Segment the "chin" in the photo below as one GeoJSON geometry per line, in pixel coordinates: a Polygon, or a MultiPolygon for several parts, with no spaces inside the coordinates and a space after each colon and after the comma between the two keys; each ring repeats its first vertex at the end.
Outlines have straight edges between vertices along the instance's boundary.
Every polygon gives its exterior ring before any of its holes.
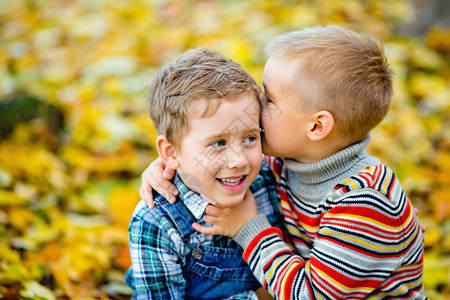
{"type": "Polygon", "coordinates": [[[242,202],[244,199],[245,194],[241,195],[239,195],[229,196],[229,200],[224,203],[225,204],[219,203],[222,205],[228,207],[234,206],[242,202]]]}

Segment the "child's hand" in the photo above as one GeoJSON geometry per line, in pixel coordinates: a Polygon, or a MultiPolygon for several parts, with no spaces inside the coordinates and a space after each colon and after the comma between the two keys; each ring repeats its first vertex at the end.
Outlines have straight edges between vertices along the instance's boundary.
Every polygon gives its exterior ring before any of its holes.
{"type": "Polygon", "coordinates": [[[169,202],[173,204],[176,200],[175,196],[178,194],[178,189],[169,181],[174,177],[175,170],[165,166],[161,158],[157,158],[156,160],[152,162],[142,174],[141,179],[142,181],[140,189],[140,196],[143,201],[147,204],[150,209],[154,208],[154,203],[152,195],[152,188],[156,190],[159,194],[165,197],[169,202]]]}
{"type": "Polygon", "coordinates": [[[202,233],[212,235],[223,235],[231,237],[234,237],[244,224],[259,214],[255,198],[251,192],[248,190],[243,201],[236,205],[231,207],[223,207],[218,204],[214,205],[208,205],[205,211],[204,218],[205,221],[214,226],[205,226],[195,223],[192,225],[194,229],[202,233]]]}

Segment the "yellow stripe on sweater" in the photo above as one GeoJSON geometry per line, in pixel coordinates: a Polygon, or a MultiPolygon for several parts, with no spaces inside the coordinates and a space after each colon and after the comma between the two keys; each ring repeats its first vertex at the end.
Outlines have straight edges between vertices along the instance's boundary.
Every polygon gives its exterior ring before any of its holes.
{"type": "MultiPolygon", "coordinates": [[[[402,228],[404,223],[399,225],[400,226],[391,226],[384,223],[378,221],[372,218],[360,216],[360,215],[351,214],[337,213],[338,214],[330,213],[326,213],[326,216],[338,217],[342,217],[350,219],[361,220],[367,221],[373,224],[375,224],[382,228],[393,230],[397,230],[402,228]]],[[[407,220],[411,219],[410,218],[409,216],[407,220]]]]}
{"type": "Polygon", "coordinates": [[[387,185],[390,181],[392,176],[392,171],[390,169],[386,168],[387,172],[386,174],[386,178],[384,180],[384,184],[382,188],[382,193],[385,194],[386,194],[386,189],[387,185]]]}
{"type": "Polygon", "coordinates": [[[348,291],[361,290],[370,292],[374,288],[360,286],[358,287],[354,287],[354,288],[346,286],[339,282],[334,279],[327,274],[323,271],[319,269],[315,269],[317,272],[321,274],[321,276],[326,278],[327,279],[326,281],[332,282],[343,290],[348,291]]]}
{"type": "Polygon", "coordinates": [[[422,280],[422,278],[419,278],[418,280],[409,284],[407,284],[403,285],[401,289],[395,292],[390,292],[388,293],[382,292],[373,296],[373,297],[366,299],[378,299],[382,296],[384,295],[389,296],[394,296],[403,293],[408,287],[408,289],[413,286],[419,285],[422,280]]]}
{"type": "Polygon", "coordinates": [[[366,246],[370,248],[381,250],[387,250],[389,251],[398,250],[404,247],[404,245],[402,244],[398,246],[394,247],[384,247],[380,246],[361,240],[354,237],[337,233],[332,232],[327,229],[323,229],[322,232],[327,234],[331,236],[335,236],[340,237],[344,239],[353,241],[357,243],[357,244],[361,244],[366,246]]]}

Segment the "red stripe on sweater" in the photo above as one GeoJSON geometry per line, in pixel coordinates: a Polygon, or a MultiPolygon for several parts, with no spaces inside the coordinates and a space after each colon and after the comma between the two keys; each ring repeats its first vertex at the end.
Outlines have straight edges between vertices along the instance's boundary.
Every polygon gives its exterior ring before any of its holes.
{"type": "Polygon", "coordinates": [[[371,188],[376,189],[376,186],[380,181],[382,170],[383,169],[381,165],[377,166],[376,167],[376,178],[372,184],[371,188]]]}
{"type": "Polygon", "coordinates": [[[396,272],[391,276],[394,277],[390,280],[384,283],[381,287],[387,287],[392,284],[395,283],[402,281],[403,279],[410,278],[419,277],[423,271],[423,270],[422,266],[418,266],[417,268],[411,269],[407,269],[403,270],[400,272],[396,272]],[[398,276],[402,274],[405,274],[401,276],[398,276]]]}
{"type": "Polygon", "coordinates": [[[284,294],[285,299],[292,299],[291,294],[292,296],[292,286],[295,279],[300,269],[303,268],[306,263],[306,262],[296,264],[286,276],[284,288],[284,292],[282,289],[280,292],[280,298],[282,298],[281,295],[284,294]]]}
{"type": "MultiPolygon", "coordinates": [[[[375,289],[376,287],[380,285],[381,280],[368,279],[362,280],[355,280],[349,277],[344,275],[344,273],[334,269],[325,264],[321,261],[317,260],[315,257],[311,257],[310,260],[311,269],[315,268],[320,270],[331,278],[335,280],[340,283],[346,287],[352,288],[361,287],[367,287],[375,289]]],[[[325,277],[321,277],[326,281],[329,279],[325,277]]]]}
{"type": "MultiPolygon", "coordinates": [[[[359,248],[354,247],[350,244],[343,243],[335,239],[327,237],[321,236],[320,237],[321,240],[326,240],[334,244],[339,245],[352,251],[360,253],[360,254],[365,255],[376,258],[395,257],[400,257],[404,254],[406,250],[404,249],[400,252],[396,254],[390,253],[381,254],[377,254],[368,251],[371,250],[373,249],[369,248],[364,248],[368,250],[367,252],[359,248]]],[[[319,237],[316,239],[319,240],[319,237]]],[[[364,247],[368,247],[366,246],[364,245],[364,247]]]]}
{"type": "Polygon", "coordinates": [[[279,258],[279,255],[286,254],[293,254],[292,251],[291,251],[287,249],[284,249],[276,253],[273,253],[273,255],[272,259],[263,266],[263,270],[265,271],[271,267],[271,265],[276,258],[279,258]]]}
{"type": "Polygon", "coordinates": [[[389,184],[390,184],[388,190],[387,198],[390,199],[391,197],[391,191],[394,185],[396,178],[395,174],[393,174],[393,175],[389,184]]]}
{"type": "MultiPolygon", "coordinates": [[[[362,217],[372,219],[388,226],[396,227],[400,225],[399,220],[397,216],[391,217],[386,215],[379,211],[375,209],[364,207],[356,207],[340,206],[336,206],[331,209],[328,213],[335,214],[343,214],[352,215],[356,218],[362,217]]],[[[333,216],[329,217],[326,213],[322,220],[326,221],[327,220],[331,220],[339,218],[338,216],[333,216]]],[[[353,221],[347,220],[345,222],[351,222],[353,221]]],[[[405,215],[405,213],[401,216],[405,215]]]]}
{"type": "Polygon", "coordinates": [[[251,241],[244,251],[243,255],[244,261],[248,262],[249,257],[257,245],[259,244],[260,240],[272,234],[277,234],[282,238],[283,235],[281,230],[275,227],[271,227],[262,231],[255,236],[251,241]]]}
{"type": "MultiPolygon", "coordinates": [[[[334,299],[341,299],[342,297],[342,293],[346,294],[345,291],[338,290],[334,283],[329,282],[328,278],[322,278],[322,276],[318,271],[317,273],[317,269],[311,268],[311,275],[312,279],[311,279],[314,283],[314,285],[318,286],[322,292],[326,293],[332,296],[331,298],[334,299]],[[325,285],[322,283],[323,281],[329,283],[329,285],[325,285]],[[323,280],[319,280],[320,277],[323,280]]],[[[361,295],[355,299],[360,299],[367,295],[367,293],[355,292],[351,294],[355,296],[361,295]]],[[[345,299],[354,299],[354,298],[347,295],[345,299]]]]}
{"type": "Polygon", "coordinates": [[[369,225],[361,223],[362,222],[354,222],[354,224],[355,225],[338,223],[327,221],[328,222],[323,222],[320,224],[324,225],[333,226],[341,228],[345,228],[354,232],[368,233],[372,237],[377,237],[388,240],[397,240],[401,237],[398,236],[398,232],[392,232],[380,229],[379,227],[369,225]],[[370,228],[375,230],[369,230],[361,227],[361,225],[363,225],[370,228]]]}
{"type": "MultiPolygon", "coordinates": [[[[304,265],[307,263],[303,261],[302,261],[301,257],[297,256],[294,256],[289,259],[288,263],[285,263],[283,267],[276,272],[280,274],[285,274],[286,271],[291,269],[293,265],[298,264],[304,265]]],[[[283,282],[281,281],[277,280],[275,281],[274,290],[277,290],[279,285],[283,282]]],[[[266,267],[264,270],[266,272],[268,271],[266,267]]]]}
{"type": "Polygon", "coordinates": [[[371,180],[369,178],[371,177],[369,173],[368,175],[367,172],[362,172],[358,174],[359,178],[361,178],[366,182],[366,186],[370,186],[371,184],[371,180]]]}
{"type": "Polygon", "coordinates": [[[301,220],[302,222],[303,223],[311,227],[315,227],[319,226],[321,216],[313,217],[310,216],[301,212],[301,211],[297,210],[294,203],[289,199],[287,199],[287,195],[284,191],[283,195],[281,192],[280,194],[284,198],[280,198],[282,199],[287,203],[289,207],[288,208],[284,207],[283,206],[283,211],[287,213],[283,215],[294,216],[296,216],[296,219],[292,217],[290,217],[292,220],[296,222],[299,227],[301,227],[301,226],[296,220],[301,220]]]}

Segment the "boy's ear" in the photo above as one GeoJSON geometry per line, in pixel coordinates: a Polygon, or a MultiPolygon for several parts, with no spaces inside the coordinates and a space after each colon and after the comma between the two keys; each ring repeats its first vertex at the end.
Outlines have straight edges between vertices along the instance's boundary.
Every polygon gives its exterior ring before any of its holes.
{"type": "Polygon", "coordinates": [[[159,135],[156,140],[156,147],[159,155],[165,164],[167,166],[171,168],[172,169],[177,169],[179,166],[179,162],[178,155],[175,148],[167,139],[164,135],[159,135]]]}
{"type": "Polygon", "coordinates": [[[322,140],[328,136],[332,131],[334,127],[334,119],[331,113],[327,111],[320,111],[312,115],[312,122],[307,134],[309,139],[313,141],[317,141],[322,140]]]}

